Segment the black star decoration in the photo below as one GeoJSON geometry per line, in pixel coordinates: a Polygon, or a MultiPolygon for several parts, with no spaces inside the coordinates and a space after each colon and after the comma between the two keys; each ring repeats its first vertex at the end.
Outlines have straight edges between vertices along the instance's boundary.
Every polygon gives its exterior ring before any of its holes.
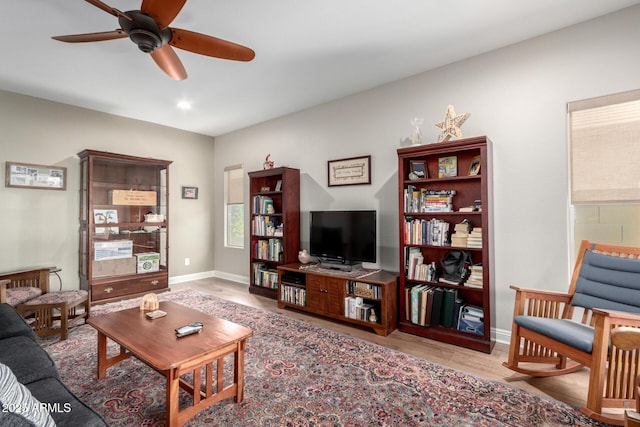
{"type": "Polygon", "coordinates": [[[465,113],[457,116],[453,106],[449,104],[444,121],[435,124],[435,126],[441,129],[439,140],[439,142],[447,141],[453,139],[462,138],[463,134],[460,128],[465,121],[470,117],[470,113],[465,113]]]}

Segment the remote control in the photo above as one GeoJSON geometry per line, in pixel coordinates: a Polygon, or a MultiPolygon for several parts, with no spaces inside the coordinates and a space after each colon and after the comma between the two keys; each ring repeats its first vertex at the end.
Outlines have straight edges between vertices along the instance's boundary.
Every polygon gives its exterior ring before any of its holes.
{"type": "Polygon", "coordinates": [[[204,324],[201,322],[194,322],[192,323],[175,329],[177,337],[181,337],[189,335],[200,332],[204,324]]]}

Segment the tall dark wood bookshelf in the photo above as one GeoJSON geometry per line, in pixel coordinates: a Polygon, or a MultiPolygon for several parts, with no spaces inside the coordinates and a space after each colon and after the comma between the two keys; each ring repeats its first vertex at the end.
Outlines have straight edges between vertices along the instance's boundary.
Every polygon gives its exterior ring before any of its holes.
{"type": "MultiPolygon", "coordinates": [[[[415,146],[398,149],[399,233],[400,240],[399,245],[400,274],[399,285],[399,330],[406,332],[488,353],[492,351],[495,341],[492,331],[494,312],[492,305],[494,290],[493,276],[492,171],[491,140],[483,136],[452,141],[415,146]],[[446,327],[436,321],[431,324],[423,325],[411,318],[412,309],[411,288],[422,286],[453,293],[465,303],[481,309],[483,313],[483,334],[459,330],[453,322],[446,327]],[[415,229],[416,224],[434,220],[448,223],[450,233],[454,233],[455,225],[467,220],[473,228],[481,228],[481,247],[452,247],[446,238],[443,243],[430,240],[406,238],[405,233],[415,229]],[[449,250],[467,250],[472,256],[472,264],[482,265],[481,284],[473,287],[466,284],[450,284],[437,281],[442,275],[441,260],[449,250]],[[406,192],[423,201],[428,193],[446,192],[453,193],[448,211],[431,211],[439,209],[418,203],[418,207],[407,207],[406,192]],[[416,279],[409,272],[409,256],[411,252],[422,256],[424,265],[434,263],[437,276],[436,280],[416,279]],[[441,159],[455,157],[456,161],[457,176],[439,177],[441,159]],[[478,174],[469,174],[473,161],[480,166],[478,174]],[[481,205],[481,210],[459,212],[461,208],[475,207],[481,205]],[[421,171],[424,164],[425,176],[410,173],[415,170],[421,171]]],[[[420,224],[420,232],[426,228],[420,224]]]]}
{"type": "Polygon", "coordinates": [[[276,299],[278,294],[278,266],[296,262],[300,243],[300,174],[299,169],[284,167],[249,172],[250,186],[250,210],[249,221],[250,243],[250,270],[249,275],[250,281],[249,292],[276,299]]]}

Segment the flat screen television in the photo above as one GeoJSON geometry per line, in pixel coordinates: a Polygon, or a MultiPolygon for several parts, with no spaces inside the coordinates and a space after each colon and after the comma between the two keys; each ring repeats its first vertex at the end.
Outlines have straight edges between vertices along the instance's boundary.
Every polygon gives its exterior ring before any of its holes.
{"type": "Polygon", "coordinates": [[[376,262],[376,210],[351,210],[349,211],[310,211],[310,254],[317,257],[323,267],[345,270],[351,270],[360,268],[362,262],[376,262]]]}

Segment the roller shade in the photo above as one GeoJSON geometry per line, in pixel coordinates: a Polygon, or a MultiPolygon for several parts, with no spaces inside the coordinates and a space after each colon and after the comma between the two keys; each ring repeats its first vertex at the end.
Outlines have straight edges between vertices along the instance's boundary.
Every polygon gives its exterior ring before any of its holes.
{"type": "Polygon", "coordinates": [[[569,121],[571,200],[571,204],[618,202],[640,202],[640,89],[629,92],[569,103],[568,107],[569,121]]]}

